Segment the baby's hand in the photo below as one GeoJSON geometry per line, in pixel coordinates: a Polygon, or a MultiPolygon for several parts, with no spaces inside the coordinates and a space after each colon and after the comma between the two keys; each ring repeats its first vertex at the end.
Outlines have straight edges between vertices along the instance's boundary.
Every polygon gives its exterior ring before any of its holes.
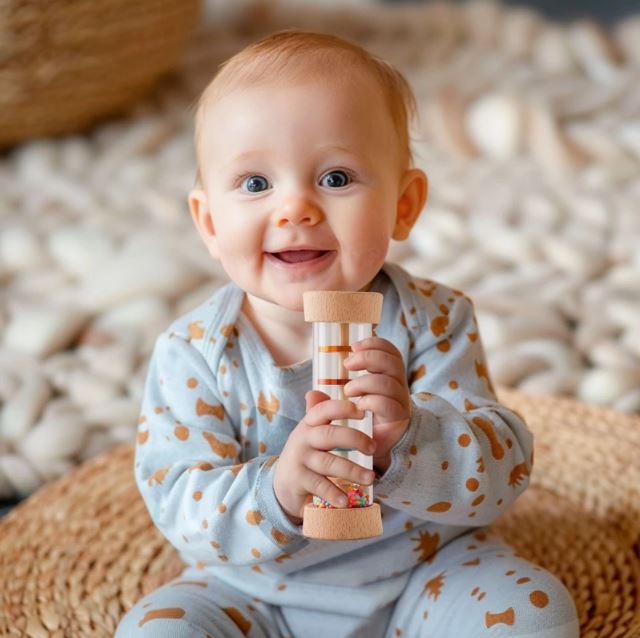
{"type": "Polygon", "coordinates": [[[330,453],[333,448],[355,448],[366,454],[372,454],[376,446],[370,437],[355,428],[329,424],[332,420],[345,419],[362,419],[365,413],[357,408],[351,400],[333,400],[321,391],[308,391],[305,396],[307,413],[290,434],[276,463],[273,481],[274,492],[281,506],[290,519],[297,525],[301,523],[305,506],[316,495],[337,507],[346,507],[347,501],[340,502],[340,498],[345,496],[344,492],[326,477],[329,476],[367,485],[372,483],[375,476],[373,472],[349,460],[330,453]]]}
{"type": "Polygon", "coordinates": [[[373,461],[375,467],[385,472],[391,461],[390,451],[403,436],[409,424],[411,412],[411,401],[404,362],[400,351],[389,341],[380,337],[369,337],[352,344],[353,354],[345,360],[344,365],[349,370],[360,370],[365,369],[372,374],[366,374],[352,380],[343,387],[346,396],[363,396],[356,403],[361,410],[371,410],[373,414],[373,438],[377,445],[373,461]]]}

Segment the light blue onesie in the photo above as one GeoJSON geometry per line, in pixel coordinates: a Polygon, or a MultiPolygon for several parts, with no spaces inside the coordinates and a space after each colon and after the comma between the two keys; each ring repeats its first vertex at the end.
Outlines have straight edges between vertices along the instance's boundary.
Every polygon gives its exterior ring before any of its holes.
{"type": "Polygon", "coordinates": [[[519,415],[496,402],[471,300],[463,293],[434,281],[410,276],[402,267],[386,262],[369,289],[384,294],[382,317],[375,333],[393,343],[404,356],[412,401],[412,415],[407,431],[393,449],[390,468],[373,483],[374,497],[382,509],[384,533],[378,538],[350,541],[309,541],[287,517],[275,497],[272,480],[277,460],[288,436],[305,414],[305,394],[312,386],[312,359],[280,368],[241,309],[244,293],[233,281],[217,290],[211,298],[179,319],[158,337],[149,366],[136,444],[135,479],[153,521],[188,566],[181,576],[141,599],[122,619],[115,636],[170,636],[336,638],[362,636],[367,638],[503,636],[573,638],[579,636],[575,604],[559,579],[518,556],[487,528],[528,486],[533,459],[533,436],[519,415]]]}

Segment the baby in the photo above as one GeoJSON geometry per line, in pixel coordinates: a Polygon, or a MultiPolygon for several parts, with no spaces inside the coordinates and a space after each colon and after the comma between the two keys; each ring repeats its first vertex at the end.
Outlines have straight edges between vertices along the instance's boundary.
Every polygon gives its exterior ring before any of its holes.
{"type": "Polygon", "coordinates": [[[142,598],[121,620],[116,636],[172,636],[339,638],[510,636],[556,638],[578,637],[576,610],[568,591],[553,575],[526,561],[486,528],[526,489],[533,463],[533,437],[520,416],[498,402],[491,383],[471,300],[464,293],[432,280],[416,278],[385,259],[391,239],[406,240],[426,201],[428,180],[423,171],[413,167],[407,128],[416,103],[407,82],[393,67],[350,42],[328,35],[286,30],[261,40],[229,59],[203,93],[195,115],[199,182],[188,197],[192,219],[212,258],[220,260],[231,281],[159,335],[149,366],[136,449],[135,478],[153,521],[187,565],[180,577],[142,598]],[[312,388],[311,325],[303,320],[304,290],[380,291],[385,299],[376,335],[355,344],[347,368],[365,372],[345,386],[345,393],[359,401],[333,400],[312,388]],[[303,507],[316,495],[339,507],[345,495],[327,476],[372,484],[383,515],[383,536],[355,541],[314,541],[302,536],[303,507]],[[337,419],[363,417],[365,409],[373,414],[373,437],[329,423],[337,419]],[[375,474],[329,451],[346,446],[373,455],[375,474]]]}

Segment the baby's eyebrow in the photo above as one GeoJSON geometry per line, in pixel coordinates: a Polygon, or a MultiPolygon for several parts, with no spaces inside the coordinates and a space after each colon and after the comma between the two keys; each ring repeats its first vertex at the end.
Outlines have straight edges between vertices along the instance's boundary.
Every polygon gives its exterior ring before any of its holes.
{"type": "Polygon", "coordinates": [[[255,149],[241,153],[233,158],[232,157],[231,162],[237,162],[242,161],[246,159],[249,159],[254,156],[259,156],[264,154],[264,152],[260,150],[255,149]]]}
{"type": "Polygon", "coordinates": [[[323,151],[334,150],[347,153],[353,155],[354,153],[352,150],[343,146],[334,144],[330,144],[330,145],[321,146],[319,150],[323,151]]]}
{"type": "MultiPolygon", "coordinates": [[[[266,154],[266,152],[258,149],[255,149],[243,152],[230,159],[232,163],[243,161],[251,158],[255,156],[261,156],[266,154]]],[[[328,144],[318,148],[319,152],[333,151],[337,151],[356,156],[356,153],[352,150],[344,146],[337,144],[328,144]]]]}
{"type": "MultiPolygon", "coordinates": [[[[314,162],[319,162],[326,163],[325,154],[335,152],[350,156],[349,165],[352,165],[355,161],[355,168],[364,175],[373,169],[369,159],[356,151],[338,143],[330,143],[318,147],[312,157],[310,150],[309,159],[314,162]]],[[[273,157],[272,153],[267,149],[258,149],[256,148],[241,152],[225,163],[224,172],[232,175],[248,168],[247,164],[252,163],[252,170],[258,168],[254,163],[270,162],[273,157]]]]}

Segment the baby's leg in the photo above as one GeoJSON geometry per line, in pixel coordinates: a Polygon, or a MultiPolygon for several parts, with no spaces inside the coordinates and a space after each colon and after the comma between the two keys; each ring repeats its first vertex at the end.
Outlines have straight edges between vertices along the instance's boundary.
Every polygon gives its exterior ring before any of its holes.
{"type": "Polygon", "coordinates": [[[279,621],[272,606],[249,597],[201,571],[193,568],[186,568],[179,577],[152,592],[137,602],[120,621],[114,638],[182,638],[279,638],[287,633],[278,630],[279,621]]]}
{"type": "Polygon", "coordinates": [[[553,574],[513,554],[514,550],[488,529],[483,528],[457,538],[438,551],[431,562],[425,562],[416,566],[396,606],[387,629],[387,638],[401,635],[419,638],[434,636],[454,636],[458,638],[490,636],[529,638],[579,638],[579,626],[574,602],[566,588],[553,574]]]}

